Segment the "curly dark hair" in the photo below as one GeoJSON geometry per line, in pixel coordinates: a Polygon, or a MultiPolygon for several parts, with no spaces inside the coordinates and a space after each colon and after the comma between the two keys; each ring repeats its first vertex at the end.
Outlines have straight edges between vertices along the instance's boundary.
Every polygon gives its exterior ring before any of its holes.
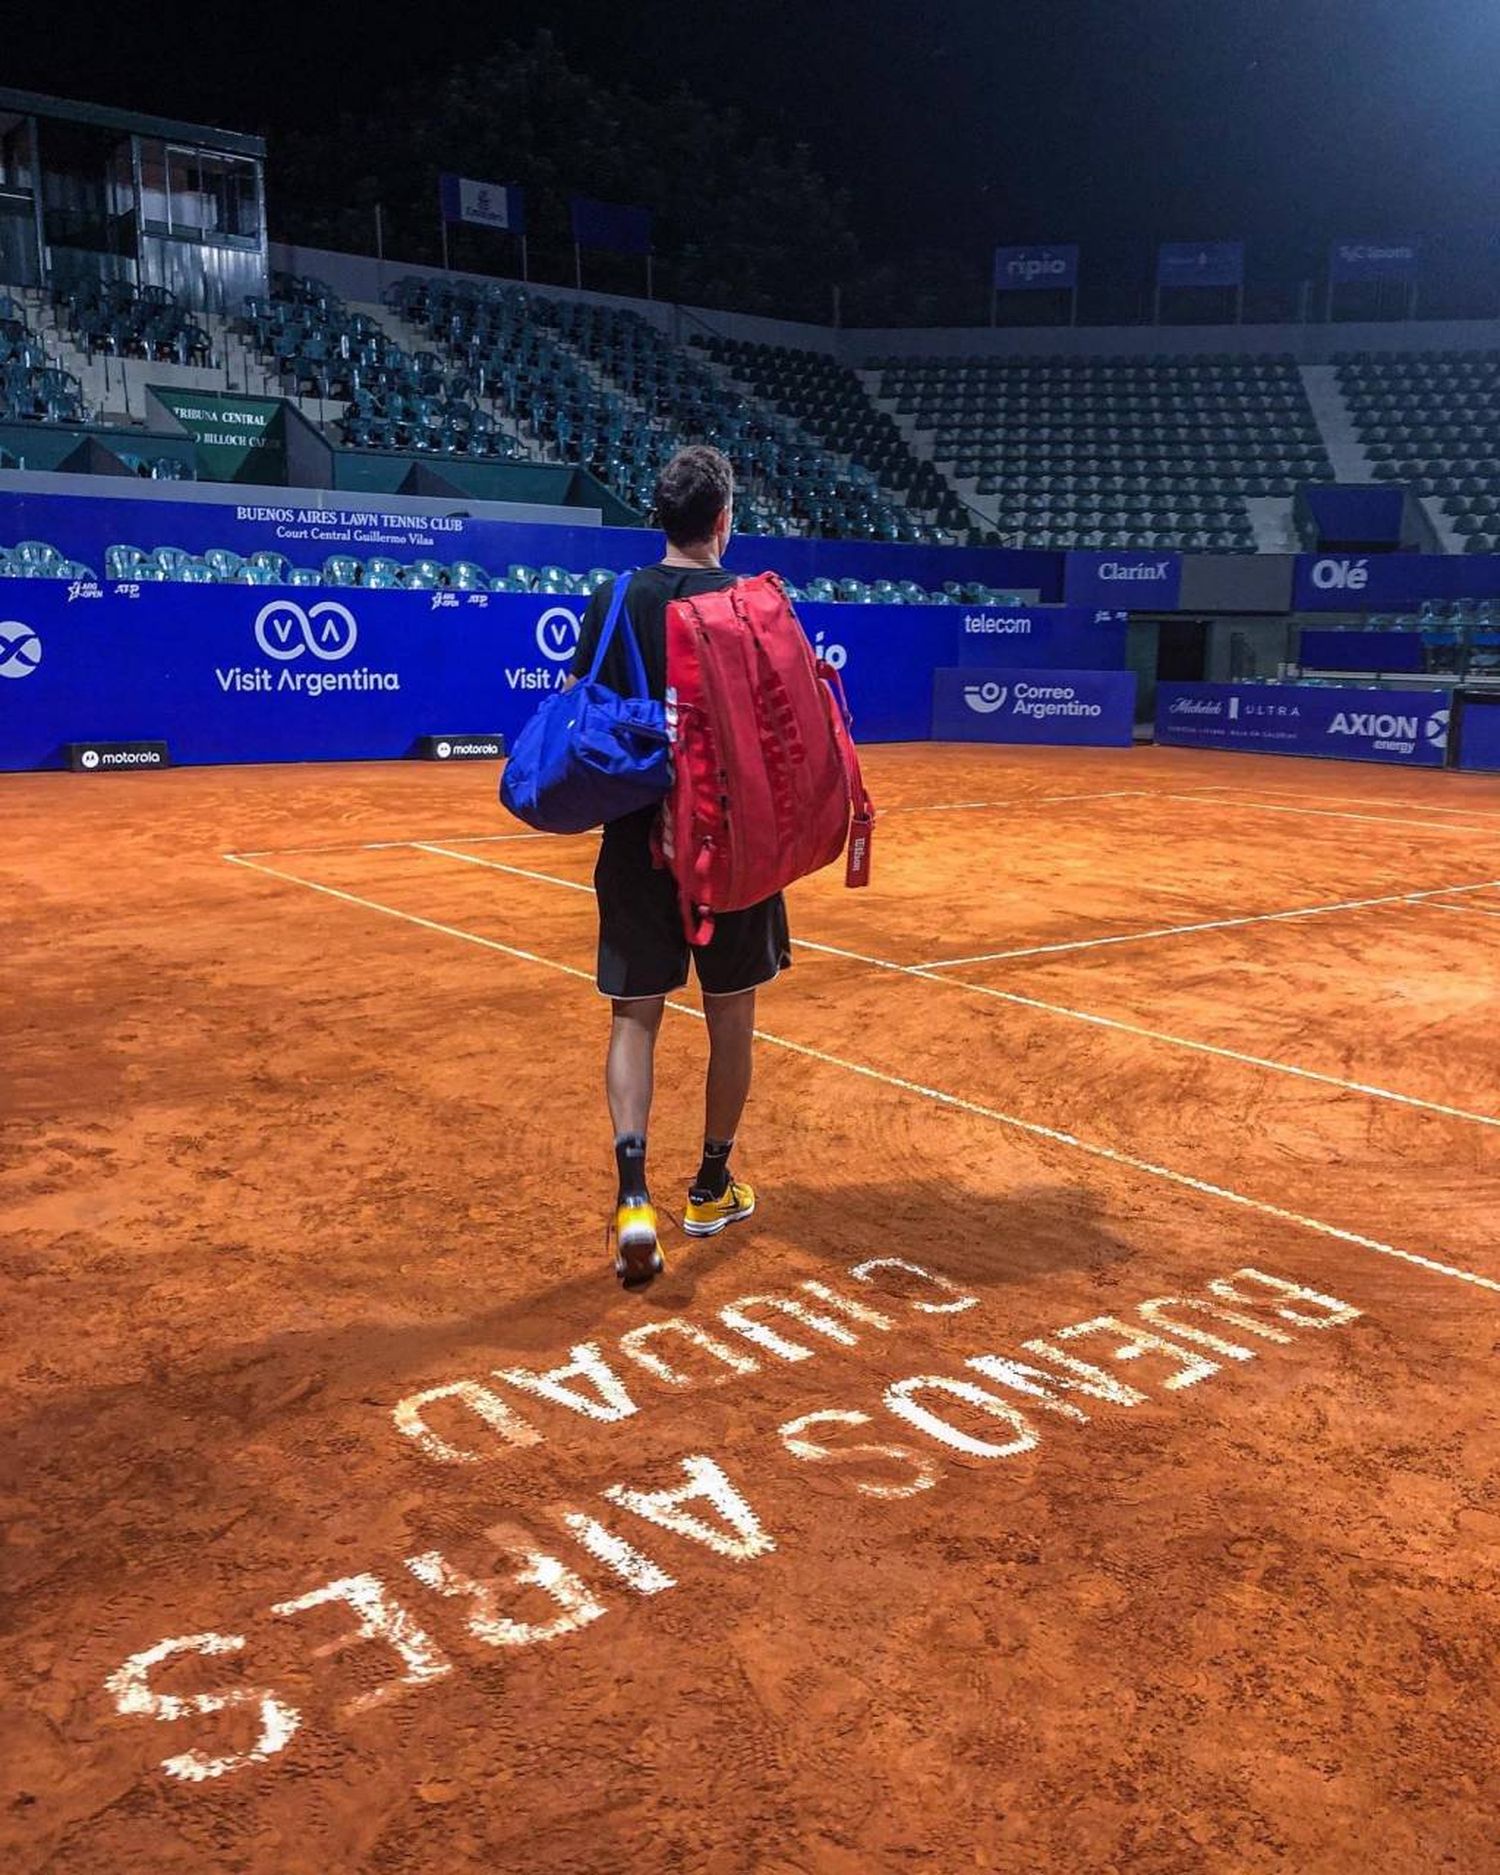
{"type": "Polygon", "coordinates": [[[691,547],[709,540],[723,511],[732,504],[734,482],[732,466],[723,452],[706,445],[691,445],[679,449],[662,469],[655,488],[654,509],[659,524],[674,547],[691,547]]]}

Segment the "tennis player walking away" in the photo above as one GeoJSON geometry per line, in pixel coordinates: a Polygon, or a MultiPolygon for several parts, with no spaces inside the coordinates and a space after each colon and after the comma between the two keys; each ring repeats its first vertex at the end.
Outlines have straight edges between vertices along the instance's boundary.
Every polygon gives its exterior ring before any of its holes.
{"type": "MultiPolygon", "coordinates": [[[[686,939],[673,875],[653,863],[652,836],[658,809],[651,807],[606,824],[595,874],[599,919],[597,989],[612,1000],[612,1020],[606,1065],[606,1094],[614,1128],[618,1183],[615,1225],[617,1275],[628,1288],[646,1284],[664,1268],[647,1174],[647,1140],[653,1092],[655,1046],[667,997],[687,983],[690,958],[702,990],[709,1041],[703,1156],[683,1213],[689,1235],[709,1237],[752,1214],[756,1201],[752,1187],[734,1177],[729,1162],[751,1082],[756,990],[790,965],[786,910],[780,893],[746,910],[719,915],[709,943],[693,949],[686,939]]],[[[716,449],[695,445],[678,450],[661,473],[655,492],[655,512],[667,538],[663,559],[633,574],[625,599],[653,697],[664,701],[666,685],[666,608],[671,601],[729,587],[736,577],[720,566],[732,524],[733,478],[730,462],[716,449]]],[[[612,581],[595,591],[585,616],[571,674],[587,675],[612,596],[612,581]]],[[[599,680],[624,694],[631,690],[627,649],[618,634],[606,654],[599,680]]]]}

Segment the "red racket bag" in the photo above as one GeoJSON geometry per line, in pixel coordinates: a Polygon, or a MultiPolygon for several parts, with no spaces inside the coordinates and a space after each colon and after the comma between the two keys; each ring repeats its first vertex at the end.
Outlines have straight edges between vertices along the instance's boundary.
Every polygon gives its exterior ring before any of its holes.
{"type": "Polygon", "coordinates": [[[864,786],[839,676],[815,657],[778,576],[768,572],[712,593],[673,601],[667,608],[667,716],[674,749],[674,782],[663,812],[659,855],[675,876],[689,942],[707,943],[716,914],[748,908],[847,853],[846,885],[868,885],[874,812],[864,786]]]}

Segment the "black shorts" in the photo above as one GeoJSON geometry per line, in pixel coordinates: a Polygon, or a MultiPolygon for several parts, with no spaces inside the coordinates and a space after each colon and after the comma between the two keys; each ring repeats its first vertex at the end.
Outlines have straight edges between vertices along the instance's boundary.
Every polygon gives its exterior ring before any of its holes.
{"type": "Polygon", "coordinates": [[[654,810],[607,826],[595,872],[600,928],[596,985],[602,994],[622,1001],[668,994],[686,985],[691,959],[704,994],[734,995],[770,981],[791,964],[786,908],[780,893],[746,910],[718,915],[709,944],[690,948],[685,936],[675,882],[669,872],[653,865],[650,841],[654,810]]]}

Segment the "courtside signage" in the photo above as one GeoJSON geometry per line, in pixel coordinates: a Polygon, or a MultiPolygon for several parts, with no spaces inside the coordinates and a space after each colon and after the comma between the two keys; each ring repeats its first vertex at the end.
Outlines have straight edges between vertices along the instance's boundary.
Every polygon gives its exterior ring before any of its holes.
{"type": "Polygon", "coordinates": [[[1180,558],[1177,554],[1152,552],[1068,552],[1065,567],[1064,596],[1067,603],[1116,608],[1134,612],[1172,610],[1177,606],[1180,582],[1180,558]]]}
{"type": "Polygon", "coordinates": [[[493,760],[503,758],[506,752],[504,737],[497,735],[430,735],[419,737],[413,751],[416,758],[443,762],[478,760],[493,760]]]}
{"type": "Polygon", "coordinates": [[[1447,755],[1450,713],[1442,692],[1270,684],[1162,684],[1157,691],[1157,742],[1245,751],[1433,766],[1443,766],[1447,755]]]}
{"type": "Polygon", "coordinates": [[[1128,671],[1021,669],[970,666],[933,672],[933,739],[943,741],[1101,746],[1130,746],[1133,740],[1136,676],[1128,671]]]}
{"type": "Polygon", "coordinates": [[[1457,767],[1473,770],[1500,771],[1500,696],[1481,700],[1469,696],[1463,701],[1459,732],[1457,767]]]}
{"type": "Polygon", "coordinates": [[[114,773],[163,768],[170,765],[168,744],[164,741],[107,741],[69,742],[62,747],[65,766],[76,773],[114,773]]]}
{"type": "Polygon", "coordinates": [[[1408,282],[1416,280],[1420,267],[1420,246],[1414,239],[1364,239],[1340,239],[1332,244],[1329,257],[1329,279],[1336,283],[1390,279],[1408,282]]]}
{"type": "Polygon", "coordinates": [[[956,653],[959,665],[1089,669],[1120,669],[1125,665],[1128,616],[1124,610],[1079,606],[1063,606],[1013,609],[989,606],[963,609],[956,653]]]}

